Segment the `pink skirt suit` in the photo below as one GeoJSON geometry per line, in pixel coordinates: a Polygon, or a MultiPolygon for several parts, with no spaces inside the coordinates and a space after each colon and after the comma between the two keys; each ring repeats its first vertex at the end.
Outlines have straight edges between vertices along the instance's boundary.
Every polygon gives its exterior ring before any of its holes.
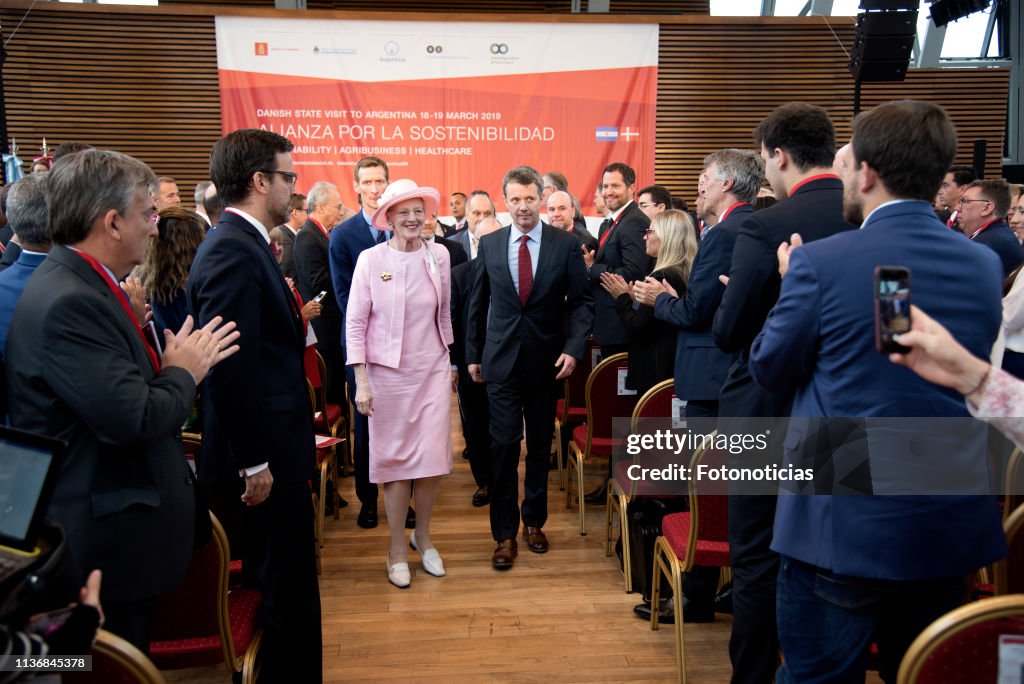
{"type": "Polygon", "coordinates": [[[424,244],[416,252],[401,252],[384,243],[360,253],[354,272],[346,315],[346,344],[349,364],[365,363],[373,400],[373,410],[369,420],[369,480],[375,484],[449,474],[452,469],[450,438],[450,410],[451,376],[448,346],[453,340],[450,312],[450,260],[447,250],[438,245],[424,244]]]}

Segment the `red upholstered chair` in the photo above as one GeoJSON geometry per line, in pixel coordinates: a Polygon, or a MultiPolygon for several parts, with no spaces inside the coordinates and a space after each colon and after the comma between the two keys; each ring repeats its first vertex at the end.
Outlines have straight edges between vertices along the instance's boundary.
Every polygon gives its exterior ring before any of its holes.
{"type": "MultiPolygon", "coordinates": [[[[314,513],[314,530],[316,554],[317,572],[321,573],[321,550],[325,543],[324,532],[324,522],[326,518],[326,506],[327,496],[334,497],[334,518],[338,520],[340,507],[337,483],[337,455],[336,444],[346,439],[344,434],[340,438],[318,432],[315,433],[316,445],[315,451],[316,467],[319,472],[318,490],[312,493],[314,513]]],[[[311,382],[307,377],[307,389],[310,395],[311,405],[315,406],[314,399],[316,391],[311,382]]]]}
{"type": "MultiPolygon", "coordinates": [[[[630,499],[636,496],[653,495],[661,492],[646,491],[651,488],[648,481],[633,481],[628,476],[628,470],[631,465],[640,463],[641,459],[637,456],[632,460],[621,460],[613,466],[613,475],[608,487],[606,514],[606,556],[612,556],[613,543],[614,521],[617,515],[622,543],[625,591],[630,594],[633,590],[633,586],[630,556],[631,552],[627,527],[627,509],[630,499]]],[[[632,414],[631,433],[638,434],[645,431],[641,428],[646,420],[671,419],[672,400],[675,396],[673,379],[669,379],[655,385],[638,400],[632,414]]]]}
{"type": "Polygon", "coordinates": [[[897,684],[977,684],[981,682],[997,682],[999,673],[999,642],[1001,636],[1020,637],[1024,642],[1024,596],[1012,595],[991,598],[961,606],[936,620],[915,639],[904,656],[898,673],[897,684]]]}
{"type": "Polygon", "coordinates": [[[228,587],[230,552],[226,535],[217,518],[211,514],[212,534],[210,542],[195,551],[185,579],[177,588],[160,596],[157,600],[152,620],[151,660],[162,669],[175,669],[202,666],[224,661],[229,673],[240,673],[243,684],[252,684],[256,677],[256,660],[262,634],[257,623],[257,615],[262,602],[261,594],[257,590],[228,587]]]}
{"type": "MultiPolygon", "coordinates": [[[[659,573],[664,574],[670,582],[678,606],[681,602],[684,575],[696,565],[724,568],[729,566],[728,521],[728,482],[690,479],[689,483],[690,511],[666,515],[662,521],[662,534],[655,542],[652,576],[652,606],[659,606],[660,582],[659,573]]],[[[695,451],[690,463],[691,473],[697,473],[700,463],[715,469],[728,464],[728,453],[705,447],[706,442],[695,451]]],[[[685,659],[682,611],[677,609],[674,627],[679,681],[685,682],[685,659]]],[[[653,611],[651,625],[652,630],[658,630],[658,611],[653,611]]],[[[712,441],[718,433],[711,433],[712,441]]]]}
{"type": "Polygon", "coordinates": [[[62,675],[62,681],[71,684],[165,684],[165,679],[150,659],[132,644],[122,638],[104,630],[99,630],[91,651],[92,661],[92,671],[87,673],[66,673],[62,675]]]}
{"type": "Polygon", "coordinates": [[[560,490],[566,490],[566,475],[567,469],[563,469],[562,430],[576,425],[583,424],[586,420],[585,390],[587,380],[593,368],[594,351],[600,353],[600,347],[595,345],[592,340],[588,340],[586,351],[583,358],[579,363],[571,376],[563,381],[563,398],[559,399],[556,405],[555,430],[556,453],[559,475],[560,490]]]}
{"type": "MultiPolygon", "coordinates": [[[[196,462],[199,457],[202,439],[202,435],[198,433],[186,432],[182,432],[182,438],[185,454],[186,461],[189,462],[194,474],[196,471],[196,462]]],[[[239,559],[230,561],[230,571],[232,578],[232,584],[236,584],[242,570],[242,561],[239,559]]]]}
{"type": "MultiPolygon", "coordinates": [[[[344,439],[339,444],[342,451],[340,464],[347,469],[353,465],[348,436],[349,426],[347,409],[349,403],[337,404],[328,402],[326,396],[326,390],[327,370],[325,361],[320,353],[315,351],[319,382],[312,382],[315,391],[314,410],[314,430],[319,434],[329,435],[334,438],[344,439]]],[[[334,462],[338,463],[338,458],[336,454],[334,462]]]]}
{"type": "Polygon", "coordinates": [[[579,494],[580,534],[586,535],[583,468],[584,463],[588,458],[597,457],[611,458],[613,450],[613,418],[631,416],[638,399],[637,394],[618,394],[618,372],[628,370],[628,358],[626,353],[619,353],[602,360],[589,375],[585,390],[585,401],[587,409],[587,423],[573,428],[573,438],[569,445],[567,481],[567,507],[571,508],[573,499],[572,472],[575,468],[579,494]]]}
{"type": "Polygon", "coordinates": [[[1009,548],[1008,554],[1006,558],[996,563],[994,567],[994,591],[997,596],[1013,594],[1024,594],[1024,505],[1020,505],[1005,519],[1003,524],[1009,548]]]}

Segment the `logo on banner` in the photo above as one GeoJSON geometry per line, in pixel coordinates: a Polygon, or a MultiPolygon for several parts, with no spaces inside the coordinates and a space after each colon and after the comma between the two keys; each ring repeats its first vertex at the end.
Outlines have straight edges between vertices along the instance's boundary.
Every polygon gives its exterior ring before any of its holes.
{"type": "Polygon", "coordinates": [[[443,51],[443,46],[439,45],[428,45],[426,48],[426,52],[429,54],[441,54],[443,51]]]}
{"type": "Polygon", "coordinates": [[[611,142],[616,142],[619,137],[619,131],[617,127],[596,127],[596,141],[611,142]]]}
{"type": "Polygon", "coordinates": [[[504,55],[508,54],[509,50],[509,45],[502,43],[493,43],[490,47],[491,54],[498,55],[504,55]]]}
{"type": "Polygon", "coordinates": [[[268,43],[264,42],[255,42],[254,45],[254,51],[256,56],[268,56],[269,52],[268,43]]]}
{"type": "Polygon", "coordinates": [[[624,127],[620,132],[621,137],[627,142],[631,142],[633,138],[639,138],[639,132],[631,127],[624,127]]]}
{"type": "Polygon", "coordinates": [[[391,56],[396,56],[399,52],[399,46],[396,42],[392,41],[388,41],[384,46],[384,51],[386,55],[391,56]]]}

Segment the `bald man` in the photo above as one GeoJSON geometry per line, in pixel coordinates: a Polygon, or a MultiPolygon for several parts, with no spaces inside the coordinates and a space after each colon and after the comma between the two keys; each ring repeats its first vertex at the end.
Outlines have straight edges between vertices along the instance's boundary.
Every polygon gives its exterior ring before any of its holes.
{"type": "Polygon", "coordinates": [[[581,245],[586,247],[586,251],[596,251],[598,246],[596,238],[584,229],[576,226],[575,221],[576,209],[572,196],[564,191],[554,191],[547,197],[546,208],[549,222],[553,226],[571,233],[578,239],[581,245]]]}

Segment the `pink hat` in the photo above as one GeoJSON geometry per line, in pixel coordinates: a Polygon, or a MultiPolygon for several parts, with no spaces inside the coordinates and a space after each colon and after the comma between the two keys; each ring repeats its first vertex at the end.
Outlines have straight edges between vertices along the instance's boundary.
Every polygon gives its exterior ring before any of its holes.
{"type": "Polygon", "coordinates": [[[397,204],[413,198],[423,199],[425,212],[428,218],[437,211],[440,201],[440,195],[436,189],[425,186],[419,186],[411,179],[399,179],[388,185],[381,196],[377,209],[373,215],[372,223],[374,227],[380,230],[391,230],[387,223],[386,214],[389,209],[397,204]]]}

